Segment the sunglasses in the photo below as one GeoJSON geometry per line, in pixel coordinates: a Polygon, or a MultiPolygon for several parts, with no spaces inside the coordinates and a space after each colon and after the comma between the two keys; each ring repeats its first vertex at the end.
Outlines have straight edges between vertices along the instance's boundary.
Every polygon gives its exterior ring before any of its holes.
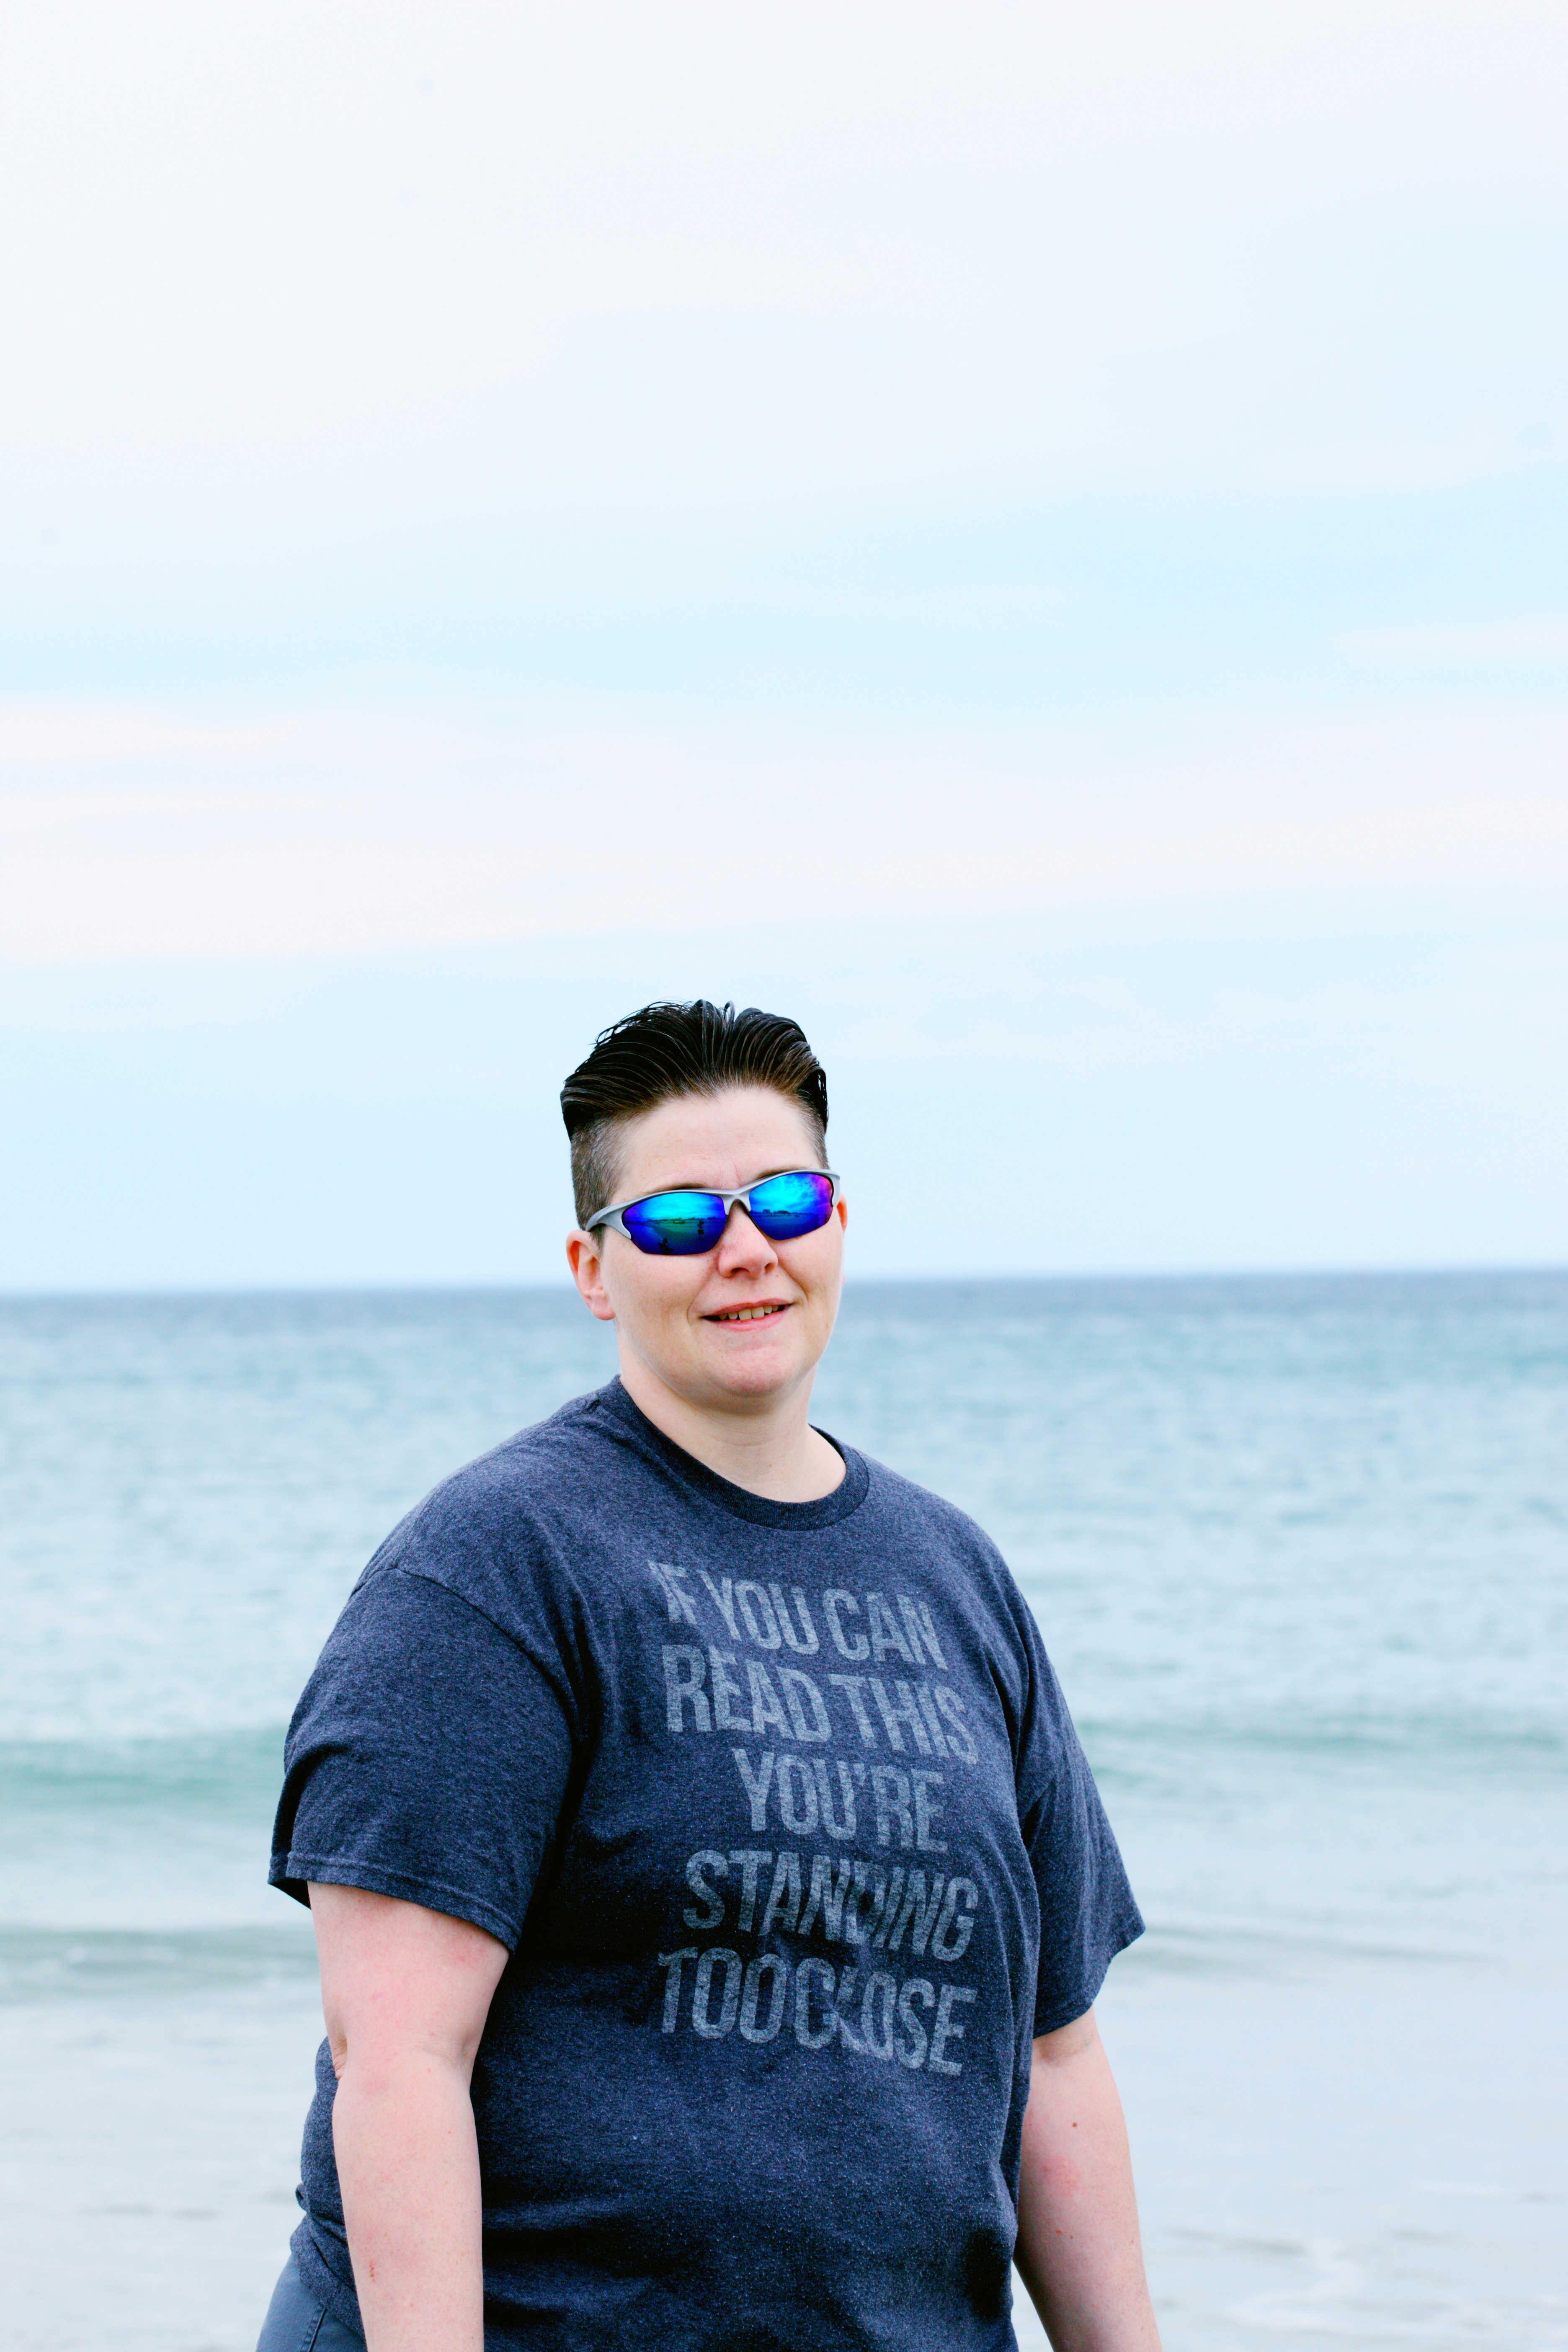
{"type": "Polygon", "coordinates": [[[585,1222],[585,1232],[605,1225],[624,1234],[642,1254],[698,1255],[713,1248],[722,1235],[731,1209],[741,1203],[758,1230],[773,1242],[793,1239],[822,1228],[830,1218],[838,1197],[839,1177],[831,1171],[802,1171],[771,1176],[748,1190],[734,1192],[684,1190],[661,1192],[602,1209],[585,1222]]]}

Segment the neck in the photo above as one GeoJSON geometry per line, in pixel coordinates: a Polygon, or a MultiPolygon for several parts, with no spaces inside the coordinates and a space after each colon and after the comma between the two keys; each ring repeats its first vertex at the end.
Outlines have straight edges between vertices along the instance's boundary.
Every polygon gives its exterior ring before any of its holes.
{"type": "Polygon", "coordinates": [[[620,1366],[623,1385],[641,1412],[673,1444],[729,1482],[773,1501],[799,1502],[816,1500],[835,1490],[846,1475],[846,1464],[834,1447],[808,1424],[810,1380],[786,1398],[760,1401],[750,1411],[724,1411],[694,1403],[666,1386],[640,1360],[623,1349],[620,1366]]]}

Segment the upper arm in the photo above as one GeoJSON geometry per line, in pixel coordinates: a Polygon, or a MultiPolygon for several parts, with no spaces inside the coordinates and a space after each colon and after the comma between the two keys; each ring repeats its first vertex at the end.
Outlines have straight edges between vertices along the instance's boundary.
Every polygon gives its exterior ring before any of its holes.
{"type": "Polygon", "coordinates": [[[341,2075],[349,2053],[373,2060],[416,2049],[470,2071],[495,1990],[509,1957],[506,1946],[476,1925],[405,1901],[352,1886],[311,1883],[309,1895],[320,1956],[323,2007],[334,2066],[341,2075]]]}
{"type": "Polygon", "coordinates": [[[1100,2042],[1094,2010],[1090,2008],[1071,2021],[1035,2038],[1032,2046],[1032,2070],[1061,2065],[1080,2055],[1100,2042]]]}
{"type": "Polygon", "coordinates": [[[543,1862],[559,1833],[572,1783],[575,1739],[569,1703],[543,1636],[526,1644],[456,1591],[422,1574],[387,1566],[360,1585],[329,1639],[290,1726],[270,1872],[273,1882],[305,1901],[308,1885],[342,1884],[468,1922],[511,1948],[518,1941],[543,1862]]]}
{"type": "Polygon", "coordinates": [[[1061,2100],[1073,2097],[1084,2081],[1106,2063],[1094,2012],[1092,2008],[1068,2023],[1034,2038],[1032,2045],[1029,2081],[1023,2126],[1026,2151],[1049,2128],[1061,2100]]]}
{"type": "Polygon", "coordinates": [[[1016,1757],[1019,1822],[1040,1905],[1040,1945],[1034,2021],[1035,2034],[1042,2040],[1080,2019],[1097,1997],[1111,1958],[1142,1932],[1143,1926],[1086,1758],[1037,1632],[1020,1599],[1030,1675],[1016,1757]]]}

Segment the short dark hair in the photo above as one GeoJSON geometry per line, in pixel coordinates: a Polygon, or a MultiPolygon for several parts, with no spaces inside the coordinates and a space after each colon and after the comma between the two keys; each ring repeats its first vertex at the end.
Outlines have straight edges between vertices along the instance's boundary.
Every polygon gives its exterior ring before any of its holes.
{"type": "Polygon", "coordinates": [[[689,1003],[655,1002],[607,1027],[563,1087],[560,1105],[571,1144],[574,1192],[579,1225],[609,1202],[616,1184],[616,1131],[622,1123],[666,1100],[685,1095],[710,1096],[730,1087],[769,1086],[801,1106],[813,1128],[817,1157],[825,1164],[828,1109],[826,1075],[798,1024],[784,1016],[699,1000],[689,1003]]]}

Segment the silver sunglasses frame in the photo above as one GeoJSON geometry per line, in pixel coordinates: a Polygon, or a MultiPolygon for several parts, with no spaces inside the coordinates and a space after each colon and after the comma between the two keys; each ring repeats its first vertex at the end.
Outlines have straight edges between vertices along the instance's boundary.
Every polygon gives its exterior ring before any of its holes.
{"type": "MultiPolygon", "coordinates": [[[[725,1213],[725,1231],[731,1214],[737,1203],[745,1205],[749,1217],[751,1194],[776,1177],[799,1173],[826,1176],[832,1188],[828,1216],[838,1202],[842,1180],[837,1172],[818,1168],[804,1168],[774,1171],[774,1176],[759,1180],[752,1186],[730,1192],[715,1187],[694,1185],[663,1188],[648,1194],[633,1197],[598,1211],[585,1222],[583,1231],[590,1234],[606,1225],[638,1245],[623,1223],[625,1211],[642,1202],[681,1193],[707,1193],[722,1201],[725,1213]]],[[[699,1255],[703,1253],[692,1252],[679,1255],[699,1255]]]]}

